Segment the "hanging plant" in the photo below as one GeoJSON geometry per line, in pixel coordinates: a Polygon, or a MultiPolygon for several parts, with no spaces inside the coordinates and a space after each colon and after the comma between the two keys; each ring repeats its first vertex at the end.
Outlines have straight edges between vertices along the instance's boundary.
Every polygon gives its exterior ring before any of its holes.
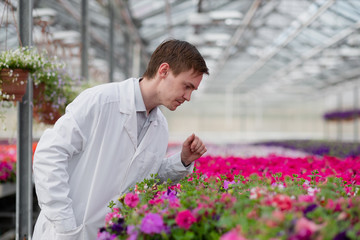
{"type": "Polygon", "coordinates": [[[0,101],[21,101],[23,96],[26,91],[26,87],[27,83],[28,73],[33,73],[43,68],[48,64],[46,60],[43,55],[39,54],[35,48],[25,47],[19,47],[21,48],[12,49],[0,52],[0,101]]]}
{"type": "Polygon", "coordinates": [[[33,111],[34,119],[38,122],[42,122],[48,124],[54,124],[59,117],[64,114],[65,108],[76,96],[78,94],[77,87],[80,86],[80,81],[75,80],[68,72],[65,64],[55,57],[50,60],[50,64],[38,71],[32,74],[34,85],[33,104],[34,106],[33,111]]]}
{"type": "MultiPolygon", "coordinates": [[[[18,93],[11,93],[7,92],[6,82],[11,82],[14,84],[13,88],[18,87],[23,87],[23,94],[25,94],[27,81],[27,77],[21,77],[17,74],[18,68],[21,71],[28,72],[33,80],[33,87],[34,91],[33,98],[33,114],[36,121],[48,124],[52,124],[64,113],[66,105],[70,103],[76,96],[80,87],[80,81],[78,81],[70,75],[66,68],[66,64],[56,57],[50,57],[45,51],[40,54],[35,48],[24,47],[1,52],[0,57],[0,100],[2,108],[8,108],[14,105],[9,103],[23,99],[18,93]],[[6,75],[10,75],[8,79],[6,75]]],[[[4,118],[3,117],[0,111],[0,118],[4,118]]]]}

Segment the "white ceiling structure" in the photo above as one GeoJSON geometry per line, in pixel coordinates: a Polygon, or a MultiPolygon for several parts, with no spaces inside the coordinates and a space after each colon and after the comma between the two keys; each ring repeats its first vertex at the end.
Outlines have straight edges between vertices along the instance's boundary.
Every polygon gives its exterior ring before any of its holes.
{"type": "Polygon", "coordinates": [[[134,19],[141,24],[139,28],[140,34],[148,45],[151,50],[167,36],[186,39],[196,45],[205,57],[210,69],[211,75],[203,84],[202,94],[223,94],[239,94],[243,96],[254,96],[270,102],[287,101],[291,99],[318,95],[336,86],[359,79],[360,71],[360,1],[354,0],[239,0],[161,1],[142,0],[144,1],[129,1],[129,8],[134,19]]]}
{"type": "MultiPolygon", "coordinates": [[[[273,104],[318,97],[330,91],[335,91],[345,85],[359,85],[360,73],[360,0],[106,0],[89,0],[91,49],[89,54],[92,59],[90,65],[96,77],[105,77],[108,56],[109,14],[109,6],[114,10],[115,26],[115,59],[116,63],[115,82],[132,75],[131,64],[132,46],[136,44],[141,48],[142,69],[137,72],[141,74],[151,52],[164,40],[171,37],[186,40],[194,44],[204,56],[210,70],[210,76],[204,79],[195,99],[204,103],[231,96],[242,101],[251,98],[261,99],[264,103],[273,104]]],[[[33,0],[34,6],[34,42],[39,48],[51,44],[52,50],[61,55],[74,67],[79,66],[81,11],[81,0],[33,0]],[[56,44],[62,47],[54,50],[56,44]]],[[[7,42],[7,46],[16,45],[16,28],[10,23],[6,28],[2,26],[0,30],[0,42],[7,42]]],[[[0,10],[4,12],[4,0],[1,0],[0,10]]],[[[12,0],[10,2],[16,9],[18,1],[12,0]]]]}

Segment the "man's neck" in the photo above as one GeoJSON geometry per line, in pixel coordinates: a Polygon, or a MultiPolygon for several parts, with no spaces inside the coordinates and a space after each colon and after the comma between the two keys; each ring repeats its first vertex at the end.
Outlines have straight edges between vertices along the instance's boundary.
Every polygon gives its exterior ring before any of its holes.
{"type": "Polygon", "coordinates": [[[153,109],[159,105],[159,104],[157,101],[158,98],[156,93],[157,91],[156,90],[157,88],[156,79],[149,79],[143,78],[139,83],[140,89],[144,102],[147,114],[148,115],[151,111],[153,109]]]}

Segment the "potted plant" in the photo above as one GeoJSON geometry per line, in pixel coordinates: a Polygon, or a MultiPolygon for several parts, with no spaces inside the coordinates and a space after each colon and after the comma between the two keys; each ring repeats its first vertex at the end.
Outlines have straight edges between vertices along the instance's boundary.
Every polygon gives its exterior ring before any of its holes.
{"type": "MultiPolygon", "coordinates": [[[[24,47],[1,52],[0,59],[0,102],[3,107],[8,108],[12,106],[12,101],[21,101],[23,95],[25,94],[27,82],[27,75],[22,77],[21,73],[30,74],[33,80],[33,113],[34,119],[38,122],[42,122],[48,124],[52,124],[64,113],[66,105],[70,103],[74,99],[78,92],[76,89],[79,85],[80,81],[76,81],[67,71],[65,63],[61,61],[56,57],[51,57],[45,52],[39,53],[36,48],[24,47]],[[14,85],[10,88],[22,87],[22,90],[15,93],[8,92],[7,84],[14,85]]],[[[4,117],[0,113],[0,118],[4,117]]]]}
{"type": "Polygon", "coordinates": [[[54,124],[59,117],[65,112],[65,107],[75,98],[78,93],[76,89],[79,85],[80,82],[71,76],[67,70],[65,64],[57,59],[57,57],[54,57],[49,60],[50,64],[32,74],[34,84],[33,105],[33,113],[34,119],[38,122],[42,122],[48,124],[54,124]]]}
{"type": "Polygon", "coordinates": [[[21,101],[23,96],[26,92],[26,88],[28,75],[37,71],[41,69],[48,64],[46,60],[43,55],[38,53],[37,49],[30,47],[19,47],[19,48],[7,50],[0,53],[0,101],[21,101]]]}

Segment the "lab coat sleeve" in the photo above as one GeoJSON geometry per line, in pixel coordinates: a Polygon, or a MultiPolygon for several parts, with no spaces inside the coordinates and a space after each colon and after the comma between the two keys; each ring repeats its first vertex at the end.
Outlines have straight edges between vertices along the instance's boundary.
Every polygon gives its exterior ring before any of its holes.
{"type": "Polygon", "coordinates": [[[67,112],[62,118],[60,118],[53,128],[45,131],[38,144],[35,153],[33,166],[35,186],[39,204],[46,218],[54,225],[56,232],[65,232],[76,228],[76,222],[72,206],[72,201],[69,197],[70,188],[68,183],[69,175],[67,171],[68,161],[71,157],[81,151],[85,143],[85,139],[71,113],[67,112]]]}
{"type": "Polygon", "coordinates": [[[181,153],[179,152],[167,158],[164,158],[160,167],[158,174],[158,176],[161,182],[167,181],[169,179],[173,182],[171,183],[176,183],[189,174],[191,174],[193,171],[194,166],[194,162],[189,165],[190,166],[184,167],[184,166],[181,161],[180,155],[181,153]]]}

